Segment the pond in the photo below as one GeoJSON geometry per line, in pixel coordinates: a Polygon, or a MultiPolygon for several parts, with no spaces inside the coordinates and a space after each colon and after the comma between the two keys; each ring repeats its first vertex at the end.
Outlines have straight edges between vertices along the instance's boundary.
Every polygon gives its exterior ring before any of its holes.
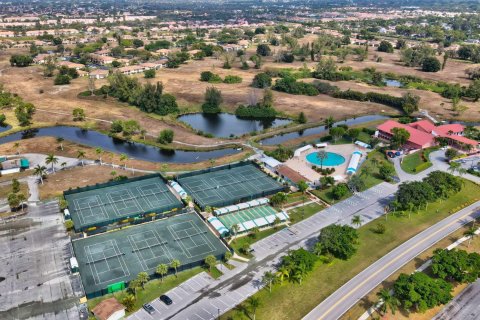
{"type": "Polygon", "coordinates": [[[9,125],[0,125],[0,133],[10,130],[12,127],[9,125]]]}
{"type": "Polygon", "coordinates": [[[386,85],[386,86],[391,87],[396,87],[398,88],[402,86],[402,83],[400,81],[391,79],[385,79],[384,81],[386,85]]]}
{"type": "MultiPolygon", "coordinates": [[[[324,133],[328,131],[326,127],[323,125],[303,130],[296,132],[287,133],[282,135],[278,135],[260,140],[260,144],[265,145],[277,145],[282,143],[286,141],[302,137],[307,137],[312,135],[316,135],[324,133]]],[[[372,121],[379,120],[388,119],[388,116],[378,115],[370,115],[354,118],[348,119],[334,123],[334,127],[340,124],[345,124],[349,126],[354,125],[358,125],[363,123],[367,123],[372,121]]]]}
{"type": "Polygon", "coordinates": [[[180,116],[177,119],[188,124],[196,130],[211,134],[216,137],[220,137],[224,138],[236,136],[241,136],[255,131],[258,132],[265,129],[286,125],[292,122],[290,119],[273,119],[257,120],[240,118],[233,114],[226,113],[214,114],[193,113],[180,116]]]}
{"type": "MultiPolygon", "coordinates": [[[[127,142],[123,140],[114,138],[99,132],[91,130],[85,130],[80,128],[67,126],[52,127],[28,130],[11,134],[0,138],[0,144],[36,137],[50,136],[51,137],[61,137],[69,141],[93,147],[100,147],[107,151],[121,154],[125,154],[130,158],[141,160],[156,162],[183,163],[193,163],[222,157],[223,156],[239,153],[240,151],[232,148],[209,151],[189,151],[160,149],[160,148],[139,143],[127,142]]],[[[54,148],[52,145],[52,152],[54,148]]]]}

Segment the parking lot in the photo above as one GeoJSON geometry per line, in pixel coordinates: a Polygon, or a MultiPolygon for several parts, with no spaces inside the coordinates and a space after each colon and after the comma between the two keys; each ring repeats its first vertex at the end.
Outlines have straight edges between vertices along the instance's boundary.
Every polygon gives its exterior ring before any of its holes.
{"type": "Polygon", "coordinates": [[[336,204],[316,214],[309,218],[282,230],[253,244],[255,258],[248,263],[241,263],[233,261],[237,268],[227,271],[223,268],[224,275],[217,280],[210,279],[206,273],[200,274],[167,293],[175,302],[168,307],[158,300],[151,303],[157,311],[153,316],[141,309],[128,318],[138,320],[149,319],[164,319],[201,320],[216,319],[219,315],[231,309],[262,288],[261,277],[265,271],[272,271],[286,251],[311,245],[311,239],[316,237],[321,229],[333,223],[350,224],[352,215],[361,215],[364,224],[384,214],[383,208],[390,199],[397,187],[388,183],[382,183],[374,187],[336,204]]]}
{"type": "Polygon", "coordinates": [[[81,293],[79,278],[70,274],[68,260],[71,255],[71,247],[69,238],[66,233],[56,201],[48,203],[30,207],[27,215],[14,221],[4,224],[0,224],[0,251],[2,255],[0,259],[0,319],[4,320],[15,319],[48,319],[59,320],[78,319],[78,312],[76,304],[81,293]]]}

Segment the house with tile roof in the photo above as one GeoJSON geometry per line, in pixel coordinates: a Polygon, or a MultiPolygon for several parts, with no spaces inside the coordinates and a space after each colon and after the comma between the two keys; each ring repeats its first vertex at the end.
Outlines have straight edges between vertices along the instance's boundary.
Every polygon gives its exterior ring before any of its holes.
{"type": "Polygon", "coordinates": [[[464,136],[464,126],[460,124],[450,124],[436,125],[428,120],[422,120],[407,124],[403,124],[393,120],[388,120],[377,127],[377,130],[375,136],[384,140],[390,141],[393,135],[391,131],[395,128],[402,128],[406,130],[411,134],[407,142],[403,147],[404,149],[411,150],[422,149],[438,145],[440,140],[443,139],[451,146],[464,151],[479,151],[479,142],[468,138],[464,136]]]}

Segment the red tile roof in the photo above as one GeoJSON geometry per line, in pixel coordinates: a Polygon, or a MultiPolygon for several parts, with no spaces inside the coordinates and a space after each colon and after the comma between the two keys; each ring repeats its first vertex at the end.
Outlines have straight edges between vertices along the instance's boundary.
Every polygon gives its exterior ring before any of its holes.
{"type": "Polygon", "coordinates": [[[118,311],[126,309],[123,305],[118,302],[116,298],[112,297],[101,302],[92,310],[93,314],[95,315],[97,319],[102,320],[106,320],[113,314],[118,311]]]}
{"type": "Polygon", "coordinates": [[[416,129],[422,130],[426,132],[431,133],[435,126],[433,123],[427,120],[419,120],[421,121],[413,122],[408,125],[416,129]]]}
{"type": "Polygon", "coordinates": [[[448,135],[445,137],[447,137],[453,140],[457,141],[461,143],[475,146],[479,145],[479,142],[465,137],[464,136],[454,135],[448,135]]]}
{"type": "Polygon", "coordinates": [[[422,146],[433,143],[434,139],[433,135],[432,135],[421,130],[416,129],[408,125],[405,125],[392,120],[387,120],[386,122],[378,126],[377,129],[381,131],[386,132],[392,134],[391,130],[394,128],[402,128],[408,131],[410,134],[409,142],[413,143],[417,145],[422,146]]]}
{"type": "Polygon", "coordinates": [[[445,124],[447,125],[442,125],[435,128],[434,131],[440,135],[447,135],[450,131],[454,133],[460,133],[464,131],[464,126],[460,124],[445,124]]]}

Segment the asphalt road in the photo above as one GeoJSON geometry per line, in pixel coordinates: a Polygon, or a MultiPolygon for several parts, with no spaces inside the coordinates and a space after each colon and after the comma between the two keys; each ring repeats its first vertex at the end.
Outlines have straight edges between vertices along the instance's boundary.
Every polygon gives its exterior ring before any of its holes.
{"type": "Polygon", "coordinates": [[[378,285],[395,272],[422,252],[462,226],[473,220],[473,218],[480,216],[480,201],[459,211],[420,233],[402,244],[378,260],[349,281],[326,299],[302,319],[307,320],[334,320],[339,318],[363,297],[371,291],[378,285]]]}
{"type": "Polygon", "coordinates": [[[352,215],[360,215],[365,224],[383,215],[383,208],[389,202],[397,187],[388,183],[382,183],[374,187],[351,197],[317,213],[311,217],[278,232],[253,244],[255,258],[248,263],[242,263],[216,280],[211,279],[203,273],[195,277],[193,282],[187,281],[187,285],[180,289],[176,288],[166,293],[174,300],[173,304],[167,307],[155,301],[152,303],[157,311],[154,315],[150,315],[142,309],[131,315],[129,319],[141,320],[148,319],[161,319],[204,320],[213,319],[231,309],[262,288],[261,278],[265,271],[272,271],[283,255],[289,250],[311,245],[321,229],[333,223],[350,224],[352,215]]]}
{"type": "Polygon", "coordinates": [[[432,320],[449,320],[454,319],[471,320],[475,320],[480,318],[480,280],[475,281],[477,282],[471,284],[449,303],[445,306],[443,310],[436,315],[432,320]]]}

